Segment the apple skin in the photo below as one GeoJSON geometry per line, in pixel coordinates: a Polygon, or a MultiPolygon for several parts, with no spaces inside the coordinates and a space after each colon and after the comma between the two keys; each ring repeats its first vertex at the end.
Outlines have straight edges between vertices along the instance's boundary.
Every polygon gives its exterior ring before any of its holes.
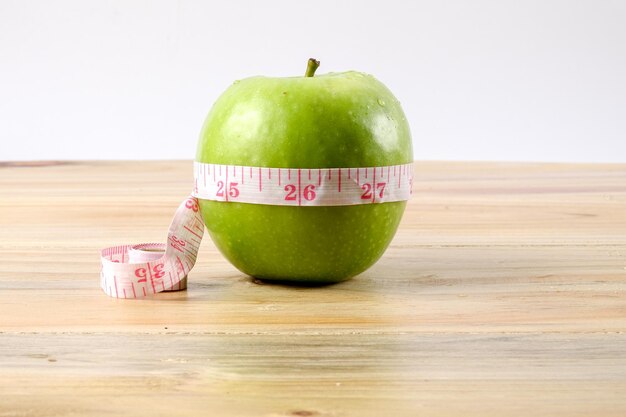
{"type": "MultiPolygon", "coordinates": [[[[205,163],[282,168],[337,168],[383,166],[410,163],[413,159],[410,130],[399,102],[385,86],[370,75],[351,71],[310,77],[292,77],[284,78],[254,77],[235,82],[214,104],[203,125],[198,145],[196,160],[205,163]]],[[[238,269],[244,273],[260,279],[310,284],[331,283],[346,280],[366,270],[380,258],[393,238],[407,202],[396,202],[347,206],[292,207],[200,200],[201,212],[211,238],[223,255],[238,269]]]]}

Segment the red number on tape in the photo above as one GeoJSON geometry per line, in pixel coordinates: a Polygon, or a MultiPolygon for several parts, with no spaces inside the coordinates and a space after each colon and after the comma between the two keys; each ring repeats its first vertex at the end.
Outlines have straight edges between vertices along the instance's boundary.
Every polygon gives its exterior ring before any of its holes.
{"type": "Polygon", "coordinates": [[[234,198],[238,197],[240,193],[238,189],[236,188],[238,184],[237,182],[231,182],[229,185],[229,190],[228,192],[230,197],[234,198]]]}
{"type": "Polygon", "coordinates": [[[198,205],[195,201],[191,199],[187,199],[185,203],[185,207],[194,211],[194,212],[198,212],[198,205]]]}
{"type": "Polygon", "coordinates": [[[139,268],[135,270],[135,276],[139,278],[140,278],[137,282],[139,283],[148,281],[147,280],[147,272],[145,268],[139,268]]]}
{"type": "Polygon", "coordinates": [[[216,193],[216,196],[219,197],[224,197],[224,182],[220,180],[220,181],[217,182],[218,189],[216,193]]]}
{"type": "Polygon", "coordinates": [[[164,270],[163,272],[164,265],[162,264],[157,264],[152,267],[153,278],[162,278],[165,274],[164,270]]]}
{"type": "Polygon", "coordinates": [[[174,235],[171,235],[169,241],[170,239],[170,246],[179,251],[179,252],[183,252],[183,248],[185,247],[186,243],[184,240],[180,239],[174,235]]]}
{"type": "Polygon", "coordinates": [[[372,198],[372,186],[370,183],[366,183],[361,186],[363,193],[361,196],[361,199],[367,200],[372,198]]]}
{"type": "Polygon", "coordinates": [[[385,189],[386,183],[384,182],[381,182],[377,183],[377,189],[379,192],[379,198],[383,198],[383,194],[385,189]]]}
{"type": "Polygon", "coordinates": [[[311,184],[307,185],[304,189],[303,196],[307,201],[313,201],[316,197],[315,189],[315,185],[311,184]]]}
{"type": "Polygon", "coordinates": [[[296,186],[292,184],[289,184],[284,187],[284,189],[287,193],[287,194],[284,199],[287,201],[295,201],[296,199],[296,186]]]}

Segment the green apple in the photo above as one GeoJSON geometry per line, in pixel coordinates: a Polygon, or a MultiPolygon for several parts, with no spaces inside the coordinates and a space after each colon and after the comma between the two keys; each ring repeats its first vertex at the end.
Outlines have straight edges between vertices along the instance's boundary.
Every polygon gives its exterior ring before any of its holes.
{"type": "MultiPolygon", "coordinates": [[[[200,162],[218,164],[284,168],[336,168],[386,166],[412,162],[412,145],[409,127],[399,102],[385,86],[371,75],[353,71],[313,76],[320,62],[310,59],[305,76],[284,78],[254,77],[237,81],[222,94],[212,107],[201,130],[196,159],[200,162]]],[[[346,206],[295,207],[200,200],[202,215],[212,240],[225,257],[243,273],[262,279],[308,283],[331,283],[348,279],[364,271],[379,259],[393,238],[405,208],[406,202],[395,202],[346,206]]]]}

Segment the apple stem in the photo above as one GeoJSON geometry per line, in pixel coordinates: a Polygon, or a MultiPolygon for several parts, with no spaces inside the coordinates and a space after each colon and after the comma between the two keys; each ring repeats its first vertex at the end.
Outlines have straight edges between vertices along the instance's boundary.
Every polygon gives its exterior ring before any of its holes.
{"type": "Polygon", "coordinates": [[[315,72],[319,66],[321,62],[313,58],[309,58],[306,71],[305,73],[305,77],[313,77],[315,72]]]}

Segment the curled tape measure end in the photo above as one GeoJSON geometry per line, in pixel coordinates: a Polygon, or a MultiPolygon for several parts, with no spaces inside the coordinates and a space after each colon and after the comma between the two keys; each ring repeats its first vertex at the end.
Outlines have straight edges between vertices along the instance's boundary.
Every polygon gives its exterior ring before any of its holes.
{"type": "Polygon", "coordinates": [[[143,298],[161,292],[185,290],[187,286],[187,275],[194,266],[204,230],[204,224],[199,211],[198,200],[194,197],[189,197],[178,207],[168,231],[167,244],[152,243],[111,247],[101,251],[101,263],[102,267],[100,277],[101,286],[105,293],[116,298],[143,298]]]}

